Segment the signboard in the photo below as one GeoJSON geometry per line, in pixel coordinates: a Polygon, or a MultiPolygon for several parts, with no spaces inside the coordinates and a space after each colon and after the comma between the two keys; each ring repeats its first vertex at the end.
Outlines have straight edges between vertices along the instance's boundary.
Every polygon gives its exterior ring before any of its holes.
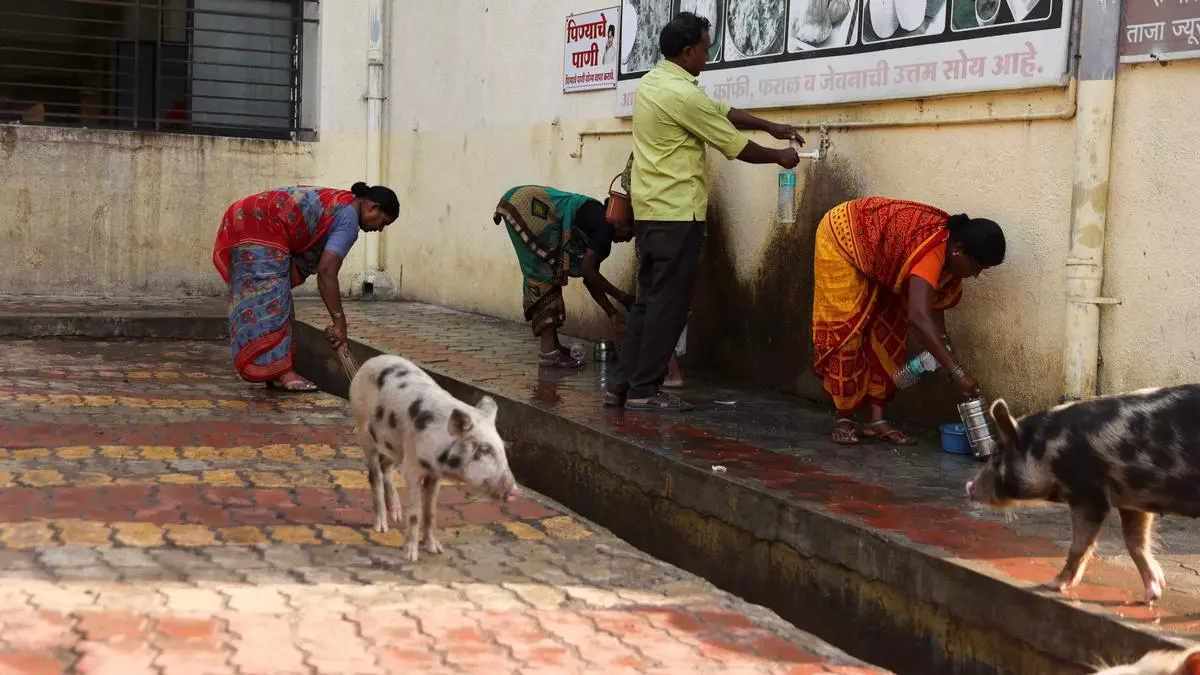
{"type": "Polygon", "coordinates": [[[568,16],[566,22],[565,34],[564,93],[615,88],[617,83],[617,74],[619,50],[617,35],[620,8],[615,6],[601,10],[568,16]]]}
{"type": "Polygon", "coordinates": [[[1162,61],[1200,57],[1200,0],[1128,0],[1124,5],[1123,27],[1119,48],[1120,60],[1124,63],[1144,62],[1153,60],[1162,61]]]}
{"type": "Polygon", "coordinates": [[[631,115],[637,80],[659,61],[658,33],[679,10],[692,11],[711,20],[713,47],[699,83],[713,99],[747,109],[909,98],[975,92],[1065,85],[1068,70],[1073,0],[624,0],[621,16],[621,66],[618,81],[617,116],[631,115]]]}

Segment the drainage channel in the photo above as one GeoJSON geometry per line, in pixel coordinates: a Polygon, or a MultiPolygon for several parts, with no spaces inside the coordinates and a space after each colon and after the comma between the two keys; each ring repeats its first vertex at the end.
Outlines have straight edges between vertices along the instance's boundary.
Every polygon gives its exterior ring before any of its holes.
{"type": "MultiPolygon", "coordinates": [[[[917,555],[853,524],[783,507],[767,495],[716,482],[707,473],[682,470],[667,457],[623,442],[532,406],[490,393],[501,401],[500,431],[511,444],[510,463],[519,481],[603,526],[644,552],[698,575],[732,593],[769,608],[797,626],[859,658],[905,675],[1043,673],[1081,674],[1094,672],[1087,655],[1075,656],[1059,636],[1078,635],[1083,642],[1100,635],[1129,655],[1174,646],[1169,642],[1048,601],[935,556],[917,555]],[[782,526],[839,553],[856,564],[840,564],[821,552],[806,550],[776,536],[782,526]],[[1020,633],[1028,628],[1046,633],[1045,649],[1020,633]],[[740,524],[716,512],[731,507],[743,518],[740,524]],[[958,616],[950,608],[971,607],[971,619],[958,616]],[[720,502],[721,509],[705,507],[720,502]]],[[[297,369],[327,391],[345,397],[348,382],[317,328],[297,324],[297,369]]],[[[453,395],[474,402],[483,390],[437,372],[435,363],[429,373],[453,395]]],[[[360,363],[381,352],[368,344],[356,343],[353,348],[360,363]]]]}

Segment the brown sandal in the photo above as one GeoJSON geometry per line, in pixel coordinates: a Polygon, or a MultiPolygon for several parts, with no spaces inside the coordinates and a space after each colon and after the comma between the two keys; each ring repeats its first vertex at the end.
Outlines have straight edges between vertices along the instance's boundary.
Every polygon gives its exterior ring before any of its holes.
{"type": "Polygon", "coordinates": [[[842,418],[837,421],[834,431],[831,436],[831,441],[836,444],[843,445],[857,445],[859,441],[858,433],[856,429],[854,420],[846,418],[842,418]]]}
{"type": "Polygon", "coordinates": [[[864,425],[863,436],[870,440],[879,440],[902,446],[910,446],[915,445],[917,441],[900,430],[891,426],[886,420],[878,420],[880,421],[868,423],[864,425]]]}

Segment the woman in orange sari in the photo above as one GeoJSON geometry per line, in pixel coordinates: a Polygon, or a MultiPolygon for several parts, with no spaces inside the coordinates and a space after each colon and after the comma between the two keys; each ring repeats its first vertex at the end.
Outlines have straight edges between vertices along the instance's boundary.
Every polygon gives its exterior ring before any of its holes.
{"type": "Polygon", "coordinates": [[[874,197],[844,202],[825,215],[816,232],[814,304],[813,316],[814,368],[840,415],[831,439],[838,444],[857,444],[860,438],[853,416],[866,402],[870,409],[862,435],[907,446],[915,441],[885,420],[882,408],[897,392],[891,375],[904,365],[910,329],[968,396],[979,391],[978,382],[956,361],[945,326],[944,311],[957,305],[962,295],[963,279],[976,277],[985,269],[1003,263],[1006,242],[1001,228],[993,221],[949,214],[928,204],[874,197]]]}

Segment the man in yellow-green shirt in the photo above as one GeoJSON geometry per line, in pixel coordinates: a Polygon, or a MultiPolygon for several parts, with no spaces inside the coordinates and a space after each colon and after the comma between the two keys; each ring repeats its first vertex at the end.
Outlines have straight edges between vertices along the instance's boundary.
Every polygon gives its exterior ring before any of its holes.
{"type": "Polygon", "coordinates": [[[803,141],[794,127],[768,121],[711,100],[697,84],[711,44],[708,19],[683,11],[664,27],[660,35],[660,50],[665,58],[638,83],[633,114],[634,156],[630,191],[639,250],[637,299],[626,318],[617,377],[604,396],[604,405],[651,411],[690,411],[691,405],[661,390],[669,361],[686,322],[698,266],[708,199],[708,186],[704,168],[705,148],[710,144],[728,158],[758,164],[777,164],[791,169],[799,163],[798,152],[794,148],[775,149],[763,147],[747,139],[738,129],[764,131],[781,140],[803,141]]]}

